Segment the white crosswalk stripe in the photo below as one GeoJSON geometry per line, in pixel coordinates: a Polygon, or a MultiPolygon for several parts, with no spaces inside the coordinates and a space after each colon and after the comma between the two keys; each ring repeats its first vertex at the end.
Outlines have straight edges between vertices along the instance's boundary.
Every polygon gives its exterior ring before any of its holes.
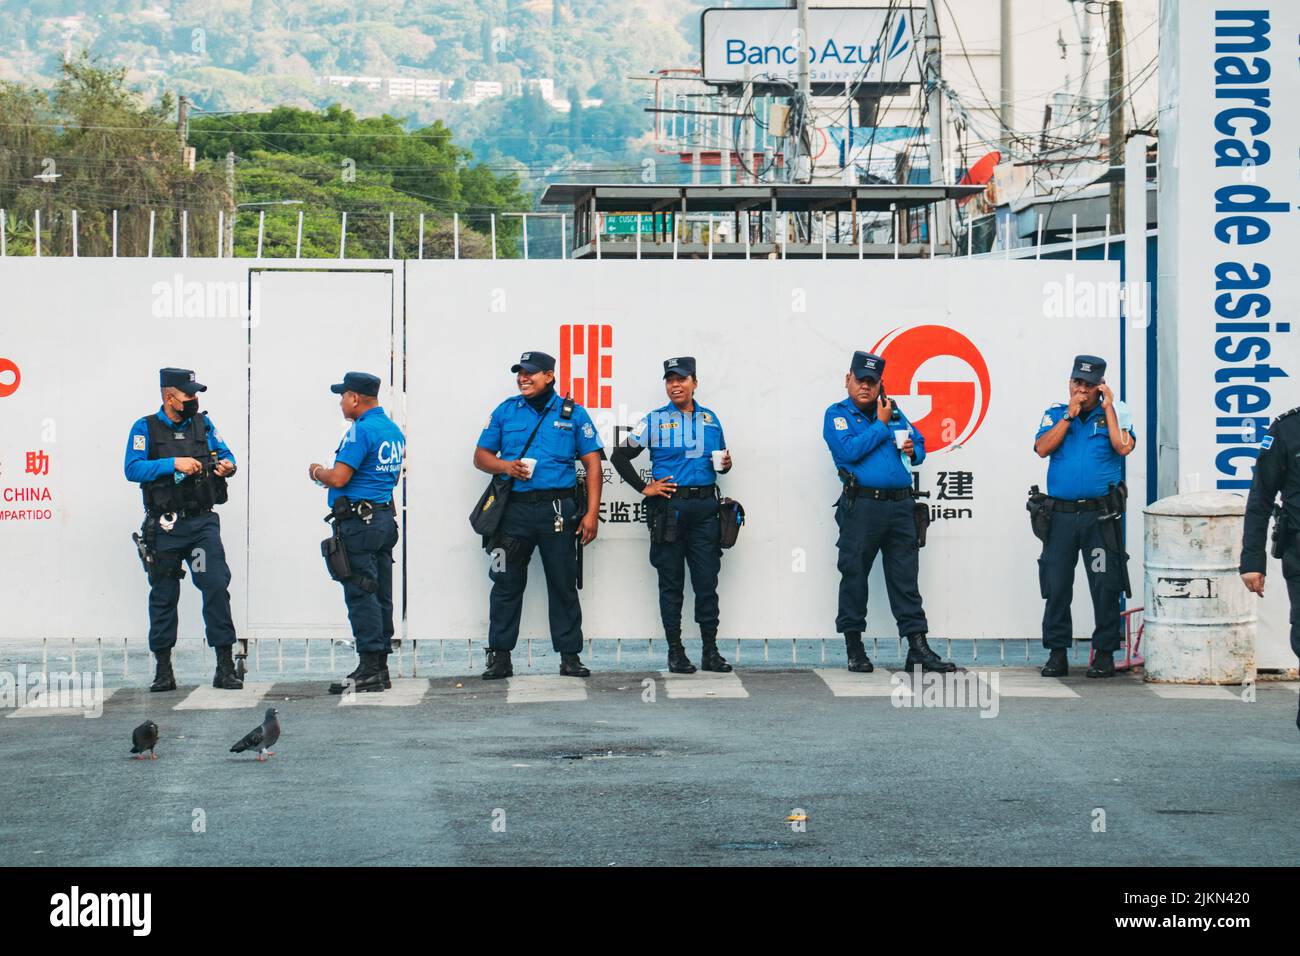
{"type": "Polygon", "coordinates": [[[660,674],[665,683],[665,690],[669,699],[736,699],[749,697],[748,692],[743,685],[738,675],[733,673],[698,672],[694,674],[674,674],[661,670],[660,674]]]}
{"type": "Polygon", "coordinates": [[[1212,700],[1241,701],[1240,693],[1225,687],[1213,685],[1165,684],[1149,683],[1145,685],[1156,695],[1164,699],[1179,700],[1212,700]]]}
{"type": "Polygon", "coordinates": [[[273,686],[271,682],[246,682],[241,690],[228,690],[205,686],[199,686],[171,709],[175,710],[221,710],[244,709],[256,707],[273,686]]]}
{"type": "Polygon", "coordinates": [[[419,705],[430,685],[430,680],[423,678],[392,678],[392,688],[381,692],[345,693],[340,696],[339,706],[352,706],[361,705],[395,707],[419,705]]]}
{"type": "MultiPolygon", "coordinates": [[[[828,687],[835,697],[890,697],[897,687],[891,680],[892,676],[890,672],[882,668],[866,674],[851,672],[846,669],[817,668],[813,671],[828,687]]],[[[913,693],[909,684],[902,684],[898,691],[902,696],[911,697],[913,693]]]]}
{"type": "Polygon", "coordinates": [[[558,675],[527,675],[507,678],[507,704],[583,701],[587,699],[587,688],[583,679],[558,675]]]}
{"type": "Polygon", "coordinates": [[[97,703],[89,699],[85,699],[82,706],[57,706],[63,703],[75,703],[74,699],[65,695],[56,694],[51,695],[47,694],[35,695],[29,702],[7,714],[7,718],[52,717],[77,716],[82,717],[97,717],[103,706],[115,693],[116,688],[104,688],[101,692],[97,703]]]}
{"type": "Polygon", "coordinates": [[[995,668],[977,672],[980,680],[995,688],[999,696],[1005,697],[1077,699],[1081,695],[1057,678],[1043,677],[1037,670],[1030,668],[995,668]]]}

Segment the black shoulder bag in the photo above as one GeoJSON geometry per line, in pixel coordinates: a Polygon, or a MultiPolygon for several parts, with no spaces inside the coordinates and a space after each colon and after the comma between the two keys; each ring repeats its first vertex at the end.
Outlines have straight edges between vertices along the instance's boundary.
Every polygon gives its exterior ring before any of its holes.
{"type": "MultiPolygon", "coordinates": [[[[474,531],[483,536],[485,540],[496,534],[499,528],[512,485],[512,479],[504,474],[494,475],[469,516],[469,521],[474,531]]],[[[550,408],[548,404],[529,437],[519,456],[520,460],[525,457],[550,408]]]]}

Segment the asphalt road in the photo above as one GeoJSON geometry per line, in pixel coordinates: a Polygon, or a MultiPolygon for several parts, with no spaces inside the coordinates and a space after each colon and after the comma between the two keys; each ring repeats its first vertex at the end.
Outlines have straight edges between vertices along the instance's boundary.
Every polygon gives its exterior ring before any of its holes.
{"type": "Polygon", "coordinates": [[[475,677],[433,676],[348,705],[325,693],[325,681],[287,680],[241,694],[238,709],[213,709],[215,690],[157,695],[135,685],[113,691],[98,719],[47,714],[1,718],[0,865],[456,864],[609,865],[978,864],[1293,865],[1300,850],[1300,740],[1295,683],[1260,683],[1254,703],[1242,702],[1235,687],[1212,699],[1164,698],[1133,674],[1107,681],[1085,680],[1080,666],[1062,681],[1045,682],[1028,669],[1000,669],[996,717],[982,717],[980,706],[897,706],[900,692],[883,669],[871,678],[874,696],[836,696],[861,690],[834,660],[822,676],[811,668],[742,667],[720,683],[665,677],[657,671],[597,671],[590,680],[551,678],[553,657],[534,668],[541,681],[484,682],[475,677]],[[280,709],[284,735],[265,764],[227,749],[258,722],[267,704],[280,709]],[[130,730],[148,716],[160,724],[159,760],[129,758],[130,730]],[[585,700],[542,699],[584,691],[585,700]]]}

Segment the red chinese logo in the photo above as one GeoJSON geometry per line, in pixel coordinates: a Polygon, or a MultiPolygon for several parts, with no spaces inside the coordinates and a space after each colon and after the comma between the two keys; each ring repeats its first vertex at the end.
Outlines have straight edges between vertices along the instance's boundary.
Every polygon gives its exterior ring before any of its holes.
{"type": "Polygon", "coordinates": [[[885,383],[891,398],[899,398],[904,413],[925,438],[927,452],[932,453],[949,446],[960,447],[978,430],[988,410],[991,384],[987,364],[977,347],[964,335],[948,327],[937,325],[925,325],[889,332],[871,350],[886,360],[885,383]]]}
{"type": "Polygon", "coordinates": [[[562,395],[571,394],[575,402],[589,409],[612,408],[612,384],[607,384],[612,377],[612,357],[608,350],[612,348],[612,325],[561,325],[560,332],[559,377],[558,388],[562,395]]]}
{"type": "Polygon", "coordinates": [[[11,360],[4,358],[0,358],[0,398],[8,397],[18,389],[21,380],[21,376],[18,366],[11,360]],[[10,373],[12,374],[12,381],[6,381],[10,373]]]}

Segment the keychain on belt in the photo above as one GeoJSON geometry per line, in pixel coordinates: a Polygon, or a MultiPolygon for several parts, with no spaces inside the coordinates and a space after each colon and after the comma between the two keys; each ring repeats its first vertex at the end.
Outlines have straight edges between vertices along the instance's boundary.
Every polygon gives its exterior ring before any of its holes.
{"type": "Polygon", "coordinates": [[[555,513],[554,526],[555,533],[563,533],[563,519],[560,500],[556,499],[552,501],[552,506],[555,513]]]}

